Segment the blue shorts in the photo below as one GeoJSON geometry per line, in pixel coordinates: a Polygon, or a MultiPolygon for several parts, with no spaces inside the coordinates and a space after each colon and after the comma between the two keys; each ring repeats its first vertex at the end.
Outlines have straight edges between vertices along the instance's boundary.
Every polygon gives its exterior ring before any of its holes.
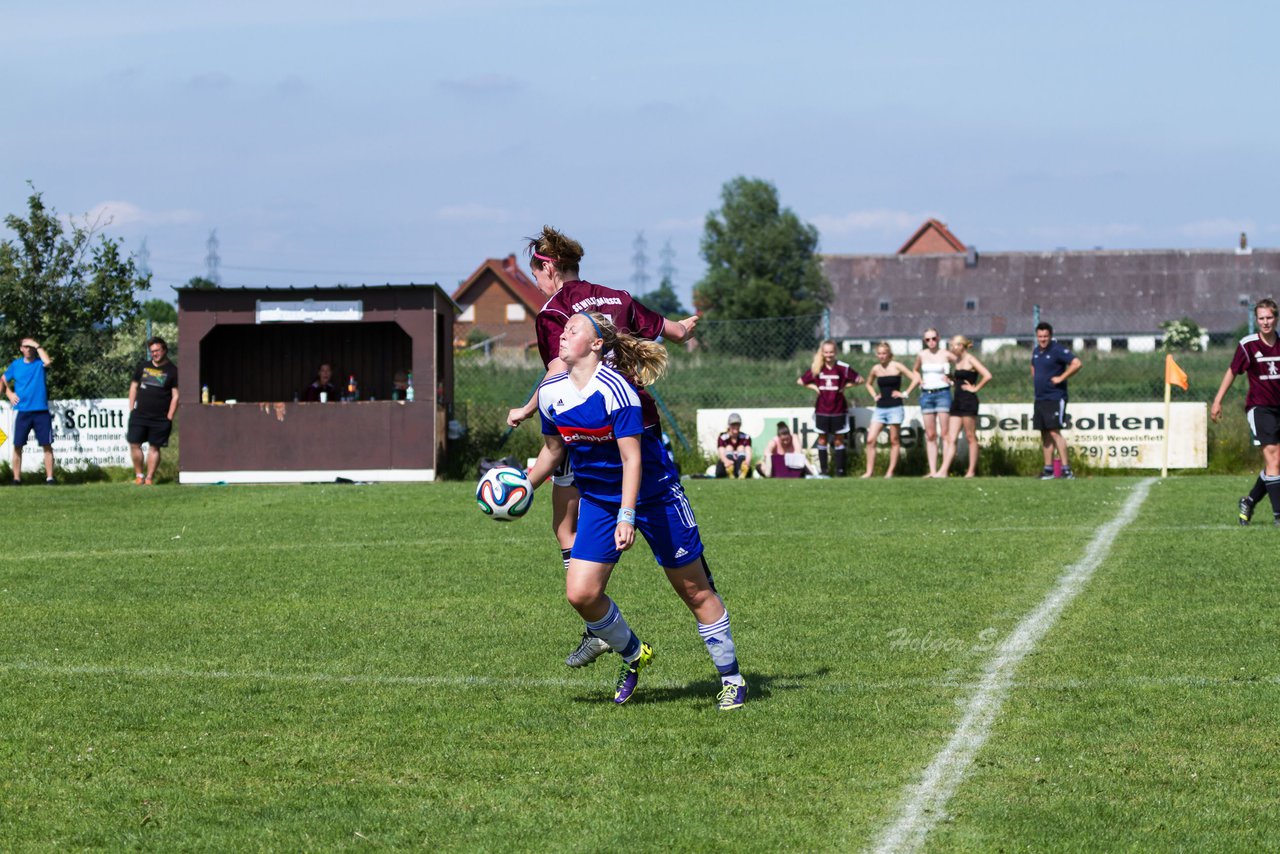
{"type": "Polygon", "coordinates": [[[892,407],[881,407],[877,406],[873,411],[872,418],[872,422],[888,425],[899,425],[904,422],[905,412],[905,407],[900,405],[892,407]]]}
{"type": "Polygon", "coordinates": [[[43,447],[52,445],[53,440],[51,416],[49,410],[41,411],[18,411],[15,416],[14,426],[13,447],[17,450],[26,444],[28,435],[34,430],[37,444],[43,447]]]}
{"type": "MultiPolygon", "coordinates": [[[[667,570],[682,567],[702,557],[703,549],[696,521],[682,486],[674,482],[666,499],[638,504],[636,511],[636,530],[647,542],[657,562],[667,570]]],[[[622,554],[613,546],[619,505],[599,502],[587,496],[581,496],[576,536],[571,556],[576,559],[603,564],[616,564],[622,554]]]]}
{"type": "Polygon", "coordinates": [[[952,397],[950,388],[942,388],[920,392],[919,403],[922,414],[948,413],[951,405],[952,397]]]}

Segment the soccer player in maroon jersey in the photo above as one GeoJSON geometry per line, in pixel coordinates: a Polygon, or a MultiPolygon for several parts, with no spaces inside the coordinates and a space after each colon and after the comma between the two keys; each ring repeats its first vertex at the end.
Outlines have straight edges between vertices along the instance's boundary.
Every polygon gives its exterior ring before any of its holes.
{"type": "MultiPolygon", "coordinates": [[[[628,292],[590,283],[579,278],[579,263],[584,254],[581,244],[551,226],[544,226],[540,234],[529,239],[527,247],[532,274],[540,291],[549,298],[536,317],[535,324],[540,355],[547,368],[546,379],[564,371],[567,365],[559,358],[560,337],[570,317],[581,312],[594,311],[608,316],[618,331],[649,340],[661,337],[680,343],[688,338],[698,320],[696,316],[674,322],[634,301],[628,292]]],[[[566,568],[576,535],[580,493],[573,485],[573,476],[567,465],[553,474],[552,506],[553,512],[552,524],[566,568]]],[[[591,663],[609,649],[606,643],[585,632],[578,646],[566,659],[567,666],[580,667],[591,663]]],[[[659,416],[652,396],[639,389],[643,427],[662,439],[659,416]]],[[[509,411],[507,422],[513,429],[537,410],[536,392],[525,405],[509,411]]]]}
{"type": "Polygon", "coordinates": [[[817,392],[814,421],[818,434],[819,476],[826,476],[828,468],[828,444],[834,443],[835,470],[836,476],[845,476],[847,460],[846,438],[851,430],[848,416],[849,406],[843,389],[861,384],[864,379],[847,364],[836,359],[836,343],[832,340],[824,340],[815,354],[810,368],[797,380],[797,384],[817,392]]]}
{"type": "Polygon", "coordinates": [[[1210,409],[1211,418],[1216,422],[1221,419],[1222,401],[1237,375],[1248,374],[1248,389],[1245,403],[1246,415],[1255,445],[1261,445],[1264,466],[1250,493],[1239,500],[1239,524],[1248,525],[1257,503],[1265,494],[1269,495],[1274,515],[1274,524],[1280,527],[1280,341],[1276,335],[1277,303],[1272,299],[1266,298],[1259,301],[1254,309],[1258,332],[1241,339],[1231,363],[1226,372],[1210,409]]]}

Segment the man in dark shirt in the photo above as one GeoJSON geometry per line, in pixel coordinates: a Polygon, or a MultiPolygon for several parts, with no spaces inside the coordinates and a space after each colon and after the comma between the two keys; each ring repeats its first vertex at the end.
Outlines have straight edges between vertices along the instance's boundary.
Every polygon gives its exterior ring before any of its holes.
{"type": "Polygon", "coordinates": [[[1040,476],[1041,480],[1054,478],[1053,455],[1055,449],[1062,463],[1062,478],[1072,478],[1073,474],[1067,456],[1066,440],[1061,432],[1065,423],[1068,397],[1067,379],[1081,369],[1081,362],[1070,349],[1053,339],[1053,328],[1049,323],[1043,322],[1036,326],[1037,345],[1032,352],[1031,372],[1035,390],[1033,427],[1041,432],[1044,461],[1044,467],[1040,476]]]}
{"type": "Polygon", "coordinates": [[[179,400],[178,367],[167,358],[167,344],[163,338],[157,336],[146,341],[150,360],[140,362],[134,372],[129,392],[129,419],[126,436],[135,472],[135,484],[152,485],[161,456],[161,449],[167,446],[179,400]],[[146,457],[144,475],[144,455],[142,447],[144,443],[149,444],[150,452],[146,457]]]}

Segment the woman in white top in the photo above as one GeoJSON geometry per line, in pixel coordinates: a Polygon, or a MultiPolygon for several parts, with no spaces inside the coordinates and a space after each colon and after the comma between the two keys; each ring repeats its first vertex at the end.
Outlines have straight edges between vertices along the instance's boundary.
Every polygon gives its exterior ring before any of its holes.
{"type": "Polygon", "coordinates": [[[943,439],[945,457],[949,431],[949,411],[951,403],[951,380],[948,372],[956,357],[946,350],[940,348],[940,337],[937,329],[929,328],[923,334],[924,348],[916,356],[913,368],[921,377],[920,407],[926,438],[925,446],[929,472],[925,477],[933,477],[938,475],[938,441],[940,435],[943,439]]]}

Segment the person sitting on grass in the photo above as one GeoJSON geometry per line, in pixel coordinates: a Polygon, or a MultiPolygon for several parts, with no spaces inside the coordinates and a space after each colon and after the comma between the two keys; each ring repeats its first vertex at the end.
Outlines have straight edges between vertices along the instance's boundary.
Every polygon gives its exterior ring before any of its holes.
{"type": "Polygon", "coordinates": [[[752,454],[751,437],[741,430],[742,418],[738,413],[732,413],[729,417],[726,431],[720,434],[717,440],[717,454],[716,477],[743,479],[750,477],[752,454]]]}
{"type": "Polygon", "coordinates": [[[800,463],[796,468],[798,472],[797,476],[814,476],[815,472],[804,458],[804,454],[789,427],[785,421],[778,421],[777,426],[777,435],[768,442],[762,461],[756,465],[756,472],[762,477],[782,476],[774,464],[775,459],[781,457],[787,467],[791,468],[794,463],[800,463]]]}

